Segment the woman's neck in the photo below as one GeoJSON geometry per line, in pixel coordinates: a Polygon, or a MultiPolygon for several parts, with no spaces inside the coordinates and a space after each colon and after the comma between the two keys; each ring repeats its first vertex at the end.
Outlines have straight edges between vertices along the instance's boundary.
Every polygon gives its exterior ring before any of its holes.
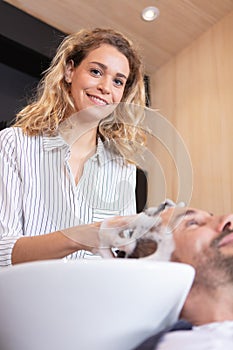
{"type": "Polygon", "coordinates": [[[75,181],[76,186],[77,185],[82,176],[85,162],[96,152],[96,130],[92,129],[85,134],[80,137],[73,143],[71,147],[71,151],[69,160],[69,164],[75,181]]]}
{"type": "Polygon", "coordinates": [[[71,148],[71,155],[75,155],[75,158],[84,159],[84,158],[88,158],[93,154],[95,153],[96,149],[96,143],[97,133],[96,129],[92,129],[81,136],[74,142],[71,148]]]}

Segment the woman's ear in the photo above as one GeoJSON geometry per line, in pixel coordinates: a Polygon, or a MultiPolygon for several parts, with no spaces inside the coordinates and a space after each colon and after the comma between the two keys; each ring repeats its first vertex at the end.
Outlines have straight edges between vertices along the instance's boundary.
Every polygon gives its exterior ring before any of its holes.
{"type": "Polygon", "coordinates": [[[66,64],[65,73],[65,80],[67,83],[71,83],[72,81],[72,77],[74,69],[74,64],[73,60],[71,60],[66,64]]]}

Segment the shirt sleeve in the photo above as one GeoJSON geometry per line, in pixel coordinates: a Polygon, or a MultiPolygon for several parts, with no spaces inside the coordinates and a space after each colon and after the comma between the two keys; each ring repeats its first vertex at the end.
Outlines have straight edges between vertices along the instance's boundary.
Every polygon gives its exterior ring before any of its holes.
{"type": "Polygon", "coordinates": [[[15,135],[12,127],[0,131],[0,267],[11,265],[11,260],[12,250],[15,243],[22,236],[23,232],[22,202],[22,183],[17,162],[15,135]]]}

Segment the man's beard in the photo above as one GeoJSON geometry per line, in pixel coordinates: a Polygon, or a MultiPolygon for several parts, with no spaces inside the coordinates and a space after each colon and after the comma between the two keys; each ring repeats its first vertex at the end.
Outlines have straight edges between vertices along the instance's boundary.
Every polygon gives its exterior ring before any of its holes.
{"type": "Polygon", "coordinates": [[[205,250],[201,256],[198,254],[197,259],[195,266],[196,270],[195,285],[198,286],[198,285],[209,289],[215,289],[221,286],[231,284],[233,283],[233,255],[224,256],[218,247],[218,245],[222,238],[229,234],[231,231],[228,230],[223,232],[220,236],[212,241],[209,247],[205,250]]]}

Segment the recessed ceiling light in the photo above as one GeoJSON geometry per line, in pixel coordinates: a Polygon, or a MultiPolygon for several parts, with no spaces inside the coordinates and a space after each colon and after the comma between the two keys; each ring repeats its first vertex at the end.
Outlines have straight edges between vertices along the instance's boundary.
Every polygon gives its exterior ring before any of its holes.
{"type": "Polygon", "coordinates": [[[149,6],[151,7],[147,7],[143,9],[142,14],[142,18],[146,21],[152,21],[158,17],[160,12],[159,13],[159,9],[155,7],[149,6]]]}

